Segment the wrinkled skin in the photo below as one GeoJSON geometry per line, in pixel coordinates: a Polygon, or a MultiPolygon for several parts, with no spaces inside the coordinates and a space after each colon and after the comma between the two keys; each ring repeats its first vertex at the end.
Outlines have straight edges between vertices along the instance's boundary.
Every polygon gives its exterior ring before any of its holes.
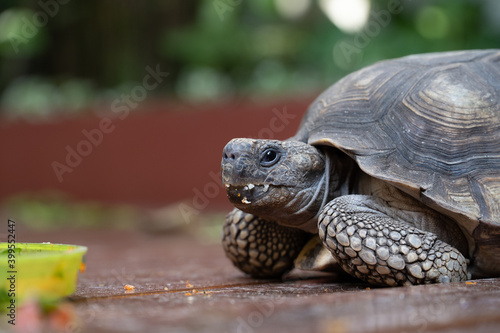
{"type": "Polygon", "coordinates": [[[222,175],[229,199],[236,207],[248,213],[289,226],[307,229],[313,218],[317,215],[325,193],[326,184],[325,167],[326,160],[324,155],[315,147],[296,141],[234,139],[225,147],[222,165],[222,175]]]}
{"type": "Polygon", "coordinates": [[[293,139],[285,141],[272,140],[232,139],[224,149],[222,163],[222,181],[226,188],[228,197],[236,208],[227,216],[224,228],[223,245],[228,256],[239,269],[256,277],[277,277],[292,268],[294,260],[308,239],[318,234],[322,245],[330,251],[332,259],[347,273],[370,283],[389,286],[466,280],[468,276],[467,269],[468,260],[464,257],[466,240],[454,222],[393,187],[363,173],[349,157],[330,147],[316,147],[293,139]]]}

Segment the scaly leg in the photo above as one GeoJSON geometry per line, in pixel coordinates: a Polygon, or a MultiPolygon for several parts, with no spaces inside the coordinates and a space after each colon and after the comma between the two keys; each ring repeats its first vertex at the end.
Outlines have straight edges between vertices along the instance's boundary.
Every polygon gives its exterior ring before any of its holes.
{"type": "Polygon", "coordinates": [[[234,265],[244,272],[254,277],[264,278],[279,277],[293,268],[293,262],[307,240],[308,234],[301,230],[285,227],[273,222],[267,221],[250,214],[245,213],[238,209],[234,209],[227,215],[223,229],[223,236],[222,243],[227,256],[230,258],[234,265]]]}
{"type": "Polygon", "coordinates": [[[325,245],[329,249],[345,271],[354,276],[369,283],[391,286],[429,283],[462,281],[468,278],[467,268],[468,260],[456,249],[450,245],[438,239],[436,234],[419,229],[409,223],[387,215],[389,206],[383,201],[370,196],[356,195],[348,195],[334,199],[325,206],[319,218],[319,235],[325,245]]]}

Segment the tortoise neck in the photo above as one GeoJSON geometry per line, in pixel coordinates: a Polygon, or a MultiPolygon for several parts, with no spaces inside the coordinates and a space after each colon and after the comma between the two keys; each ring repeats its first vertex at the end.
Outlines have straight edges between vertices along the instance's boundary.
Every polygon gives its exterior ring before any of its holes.
{"type": "Polygon", "coordinates": [[[331,149],[326,152],[326,158],[331,161],[328,201],[341,196],[355,193],[359,177],[362,172],[352,158],[341,152],[331,149]]]}
{"type": "Polygon", "coordinates": [[[318,186],[317,193],[319,193],[322,189],[323,193],[323,198],[320,206],[315,217],[316,220],[326,204],[330,200],[329,197],[331,184],[330,183],[330,177],[332,173],[332,157],[329,150],[325,150],[325,171],[322,177],[318,186]]]}

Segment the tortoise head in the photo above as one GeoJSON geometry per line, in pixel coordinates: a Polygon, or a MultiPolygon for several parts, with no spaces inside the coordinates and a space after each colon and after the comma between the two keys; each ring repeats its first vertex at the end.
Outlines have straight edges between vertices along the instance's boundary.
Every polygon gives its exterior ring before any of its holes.
{"type": "Polygon", "coordinates": [[[260,140],[239,138],[231,140],[223,150],[222,168],[222,181],[225,186],[229,200],[238,208],[245,212],[285,225],[299,228],[312,232],[316,232],[316,224],[313,220],[328,197],[329,161],[325,154],[315,147],[299,141],[260,140]]]}

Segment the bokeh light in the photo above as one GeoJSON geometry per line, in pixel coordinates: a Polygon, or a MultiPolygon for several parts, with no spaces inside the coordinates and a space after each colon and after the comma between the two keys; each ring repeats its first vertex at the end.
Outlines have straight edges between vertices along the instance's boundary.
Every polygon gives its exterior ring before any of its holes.
{"type": "Polygon", "coordinates": [[[360,31],[368,21],[370,9],[370,0],[319,0],[320,7],[328,18],[342,31],[348,33],[354,33],[360,31]]]}
{"type": "Polygon", "coordinates": [[[428,39],[440,39],[446,37],[449,32],[450,28],[450,24],[449,20],[445,11],[438,7],[434,6],[429,6],[421,9],[418,13],[416,19],[416,28],[419,33],[424,37],[428,39]]]}

